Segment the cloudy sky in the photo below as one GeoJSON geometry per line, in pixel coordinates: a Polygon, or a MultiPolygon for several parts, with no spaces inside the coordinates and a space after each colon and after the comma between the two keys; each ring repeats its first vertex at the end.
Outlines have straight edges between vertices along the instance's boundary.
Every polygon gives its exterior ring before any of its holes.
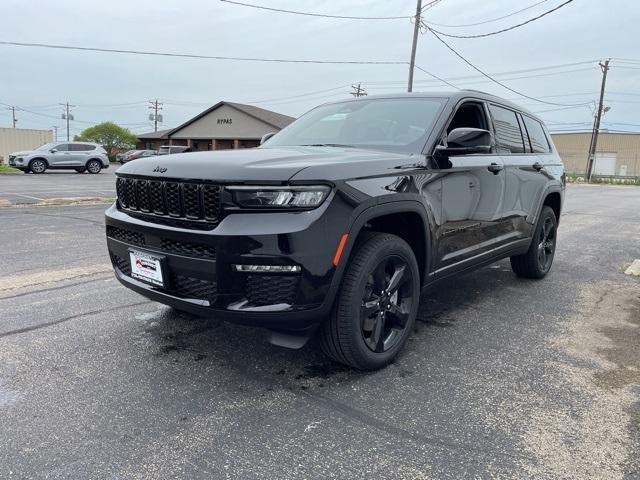
{"type": "MultiPolygon", "coordinates": [[[[274,63],[165,57],[0,45],[0,126],[11,126],[11,114],[6,105],[17,105],[18,127],[27,128],[63,127],[61,102],[73,103],[72,135],[98,121],[113,120],[139,133],[149,131],[147,100],[157,98],[164,103],[162,128],[174,127],[220,100],[246,102],[295,116],[322,102],[349,97],[350,84],[361,82],[369,94],[406,91],[408,65],[346,65],[274,63]]],[[[0,0],[0,41],[19,42],[220,56],[310,60],[408,62],[413,26],[409,18],[378,20],[332,19],[285,14],[235,5],[214,0],[113,0],[102,2],[76,0],[0,0]]],[[[605,128],[640,132],[640,42],[636,34],[640,23],[640,3],[636,0],[575,0],[559,10],[525,26],[494,36],[473,39],[443,38],[464,57],[511,88],[549,104],[521,97],[479,75],[428,32],[420,34],[416,64],[457,86],[487,91],[513,100],[535,112],[539,112],[552,130],[589,129],[593,118],[591,103],[598,98],[601,76],[598,60],[612,57],[607,86],[605,128]]],[[[482,34],[514,25],[562,4],[565,0],[443,0],[425,12],[425,20],[444,33],[461,35],[482,34]],[[535,4],[539,4],[502,20],[462,27],[503,16],[535,4]]],[[[325,14],[352,16],[409,16],[415,13],[416,0],[246,0],[246,3],[325,14]]],[[[420,71],[416,71],[414,91],[451,89],[420,71]]]]}

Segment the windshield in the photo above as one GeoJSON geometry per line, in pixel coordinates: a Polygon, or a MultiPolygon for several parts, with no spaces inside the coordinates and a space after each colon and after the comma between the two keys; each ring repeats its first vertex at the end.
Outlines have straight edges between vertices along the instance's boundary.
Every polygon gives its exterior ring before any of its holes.
{"type": "Polygon", "coordinates": [[[55,143],[48,143],[46,144],[41,146],[36,149],[38,151],[43,151],[52,149],[57,144],[55,143]]]}
{"type": "Polygon", "coordinates": [[[266,142],[265,147],[310,145],[317,146],[341,146],[379,149],[403,152],[418,152],[422,149],[428,133],[443,105],[445,99],[437,98],[413,98],[376,99],[364,100],[332,104],[320,106],[306,114],[266,142]]]}

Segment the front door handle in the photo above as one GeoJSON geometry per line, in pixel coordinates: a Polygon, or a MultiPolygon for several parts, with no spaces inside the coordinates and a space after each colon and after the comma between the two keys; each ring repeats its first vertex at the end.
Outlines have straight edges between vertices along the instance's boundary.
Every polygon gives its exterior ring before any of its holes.
{"type": "Polygon", "coordinates": [[[503,170],[504,167],[505,166],[494,163],[492,163],[487,167],[490,172],[491,172],[495,175],[496,175],[502,170],[503,170]]]}
{"type": "Polygon", "coordinates": [[[539,162],[535,162],[532,166],[535,170],[539,172],[540,171],[544,168],[544,165],[539,162]]]}

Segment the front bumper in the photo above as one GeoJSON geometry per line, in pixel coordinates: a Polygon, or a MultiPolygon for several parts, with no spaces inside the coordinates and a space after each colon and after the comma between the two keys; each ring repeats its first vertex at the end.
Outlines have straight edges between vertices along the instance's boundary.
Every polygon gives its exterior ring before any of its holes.
{"type": "Polygon", "coordinates": [[[215,229],[202,231],[157,224],[133,217],[113,206],[106,211],[107,245],[117,278],[125,286],[151,299],[200,316],[213,316],[234,322],[275,329],[292,330],[304,330],[317,323],[330,312],[337,287],[337,281],[332,261],[338,241],[348,222],[339,205],[327,203],[314,211],[294,213],[233,214],[225,217],[215,229]],[[166,282],[164,289],[132,278],[129,257],[130,248],[165,257],[166,282]],[[235,264],[266,265],[300,265],[300,273],[254,273],[236,272],[231,266],[235,264]],[[336,218],[329,223],[327,217],[336,218]]]}
{"type": "Polygon", "coordinates": [[[8,165],[14,167],[18,168],[22,168],[26,166],[28,162],[25,162],[24,158],[22,157],[13,156],[9,156],[8,161],[8,165]]]}

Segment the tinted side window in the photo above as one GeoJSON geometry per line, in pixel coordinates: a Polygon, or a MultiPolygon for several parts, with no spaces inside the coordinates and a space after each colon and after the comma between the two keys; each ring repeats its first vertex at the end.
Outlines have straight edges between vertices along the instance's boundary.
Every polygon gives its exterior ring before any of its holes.
{"type": "Polygon", "coordinates": [[[69,151],[69,145],[67,144],[61,144],[54,147],[57,151],[64,152],[69,151]]]}
{"type": "Polygon", "coordinates": [[[525,126],[528,133],[532,150],[536,153],[546,153],[550,152],[550,146],[543,128],[539,121],[523,115],[525,126]]]}
{"type": "Polygon", "coordinates": [[[517,116],[519,123],[524,142],[525,150],[526,153],[532,153],[532,149],[531,149],[529,136],[527,132],[527,130],[524,124],[523,116],[519,113],[518,112],[517,116]]]}
{"type": "Polygon", "coordinates": [[[495,105],[490,105],[490,110],[493,120],[496,133],[496,144],[498,153],[524,153],[524,146],[523,139],[519,124],[515,112],[495,105]]]}
{"type": "Polygon", "coordinates": [[[70,147],[71,151],[90,151],[95,150],[96,147],[92,145],[75,144],[71,144],[70,147]]]}

